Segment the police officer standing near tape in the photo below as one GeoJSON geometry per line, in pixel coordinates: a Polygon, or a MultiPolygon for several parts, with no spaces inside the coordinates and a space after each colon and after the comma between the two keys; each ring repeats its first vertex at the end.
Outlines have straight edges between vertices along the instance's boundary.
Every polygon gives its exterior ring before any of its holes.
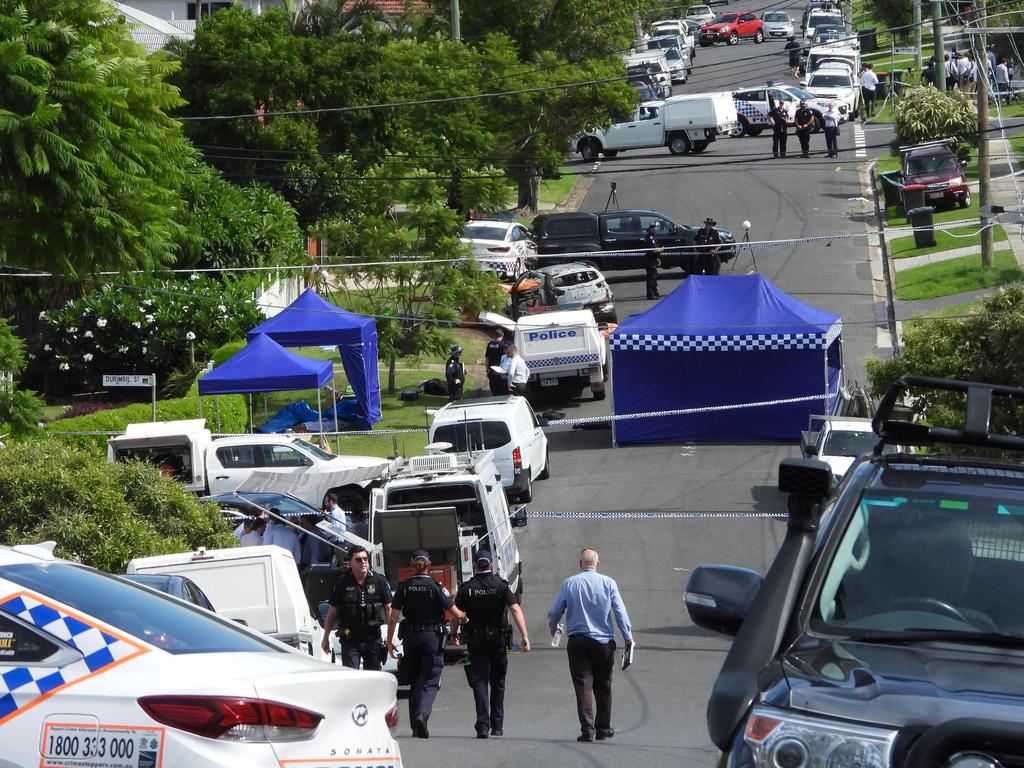
{"type": "Polygon", "coordinates": [[[485,358],[490,395],[500,395],[507,394],[508,388],[503,374],[497,373],[492,369],[499,367],[505,354],[506,347],[503,329],[497,328],[494,332],[494,336],[488,343],[485,350],[485,358]]]}
{"type": "MultiPolygon", "coordinates": [[[[522,648],[525,653],[531,649],[522,609],[506,580],[492,573],[492,559],[489,551],[480,549],[475,556],[475,575],[460,587],[455,598],[455,605],[464,611],[469,620],[461,632],[468,645],[468,664],[465,668],[468,682],[473,691],[476,710],[476,738],[503,735],[505,681],[507,670],[507,651],[511,645],[512,631],[507,618],[510,611],[522,639],[522,648]]],[[[453,636],[458,625],[458,619],[453,619],[450,624],[453,636]]]]}
{"type": "Polygon", "coordinates": [[[781,102],[774,102],[767,114],[773,130],[773,157],[777,158],[781,157],[785,159],[787,150],[787,126],[788,118],[785,107],[781,102]]]}
{"type": "Polygon", "coordinates": [[[341,644],[341,658],[344,666],[359,669],[361,659],[363,670],[381,670],[384,652],[379,629],[387,622],[392,600],[392,592],[386,578],[370,570],[368,552],[363,546],[355,545],[350,549],[346,559],[351,571],[339,579],[330,600],[326,623],[328,630],[323,636],[322,649],[326,654],[330,652],[329,633],[340,617],[339,637],[341,644]]]}
{"type": "Polygon", "coordinates": [[[456,345],[451,348],[450,356],[447,361],[445,370],[448,392],[448,398],[449,402],[461,400],[466,376],[466,369],[465,365],[461,360],[461,356],[463,351],[460,346],[456,345]]]}
{"type": "Polygon", "coordinates": [[[694,245],[702,246],[694,256],[694,268],[691,274],[710,275],[718,275],[721,267],[721,261],[718,255],[718,251],[722,244],[720,235],[715,228],[717,222],[710,217],[705,219],[703,228],[699,230],[694,239],[694,245]]]}
{"type": "Polygon", "coordinates": [[[801,101],[799,107],[796,111],[794,117],[796,128],[796,133],[800,143],[801,149],[801,157],[805,158],[809,157],[809,148],[810,136],[815,120],[815,116],[812,110],[807,107],[806,101],[801,101]]]}
{"type": "Polygon", "coordinates": [[[398,628],[398,636],[403,642],[404,655],[400,663],[400,676],[410,682],[409,711],[413,735],[419,738],[429,738],[428,721],[439,686],[443,665],[445,620],[453,617],[464,618],[465,614],[455,605],[451,595],[445,587],[429,575],[430,560],[427,552],[421,548],[412,552],[411,563],[415,571],[414,575],[400,584],[395,592],[388,621],[387,643],[388,653],[395,655],[395,629],[400,615],[404,618],[398,628]]]}
{"type": "Polygon", "coordinates": [[[664,249],[657,246],[655,235],[657,231],[657,223],[652,223],[647,227],[643,240],[643,247],[646,252],[645,256],[646,260],[645,266],[646,278],[646,296],[648,300],[661,297],[658,288],[658,268],[662,266],[660,256],[664,249]]]}

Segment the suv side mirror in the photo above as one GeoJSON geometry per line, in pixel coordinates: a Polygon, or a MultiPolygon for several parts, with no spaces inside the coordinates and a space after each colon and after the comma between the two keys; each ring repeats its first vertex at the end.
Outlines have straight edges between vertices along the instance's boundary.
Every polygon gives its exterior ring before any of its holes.
{"type": "Polygon", "coordinates": [[[722,565],[701,565],[694,570],[687,583],[684,594],[684,603],[691,620],[700,627],[723,634],[735,635],[750,611],[764,581],[761,575],[749,569],[722,565]]]}

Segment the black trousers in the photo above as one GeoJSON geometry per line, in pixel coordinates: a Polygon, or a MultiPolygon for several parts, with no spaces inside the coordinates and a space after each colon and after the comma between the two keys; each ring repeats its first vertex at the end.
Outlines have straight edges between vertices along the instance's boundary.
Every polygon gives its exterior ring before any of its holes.
{"type": "Polygon", "coordinates": [[[838,127],[825,127],[824,129],[827,151],[830,156],[838,153],[837,139],[838,135],[838,127]]]}
{"type": "Polygon", "coordinates": [[[873,116],[875,111],[876,99],[876,89],[862,88],[862,108],[866,116],[873,116]]]}
{"type": "Polygon", "coordinates": [[[413,631],[403,639],[402,676],[410,681],[409,710],[410,722],[421,716],[429,718],[440,684],[440,680],[443,669],[443,649],[442,634],[432,630],[413,631]]]}
{"type": "Polygon", "coordinates": [[[505,684],[508,661],[504,637],[499,634],[494,637],[470,638],[468,642],[468,664],[465,668],[467,680],[473,692],[476,711],[476,720],[475,727],[478,732],[485,732],[489,729],[503,729],[505,684]]]}
{"type": "Polygon", "coordinates": [[[490,370],[487,372],[490,395],[503,395],[508,393],[508,387],[506,379],[503,375],[497,374],[490,370]]]}
{"type": "Polygon", "coordinates": [[[646,295],[647,299],[651,299],[659,297],[658,284],[658,274],[657,267],[646,267],[646,295]]]}
{"type": "Polygon", "coordinates": [[[567,650],[571,677],[575,692],[582,736],[595,736],[595,730],[608,730],[611,726],[612,684],[612,674],[614,662],[615,641],[603,644],[585,635],[573,635],[568,639],[567,650]]]}
{"type": "Polygon", "coordinates": [[[450,402],[462,399],[464,384],[462,383],[456,384],[452,382],[448,382],[448,400],[450,402]]]}
{"type": "Polygon", "coordinates": [[[787,134],[785,130],[775,130],[773,127],[773,156],[785,156],[787,151],[787,134]]]}
{"type": "Polygon", "coordinates": [[[802,130],[797,130],[797,136],[799,140],[801,148],[801,154],[805,156],[809,154],[810,132],[810,129],[806,129],[802,130]]]}
{"type": "Polygon", "coordinates": [[[381,641],[379,635],[375,638],[366,640],[358,639],[341,638],[341,659],[344,666],[355,669],[359,669],[361,660],[363,670],[379,671],[381,669],[380,654],[381,641]]]}

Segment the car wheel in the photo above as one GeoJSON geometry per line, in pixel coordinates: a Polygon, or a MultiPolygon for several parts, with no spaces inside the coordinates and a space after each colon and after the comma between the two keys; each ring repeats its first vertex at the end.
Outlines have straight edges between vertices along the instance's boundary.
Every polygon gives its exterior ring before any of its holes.
{"type": "Polygon", "coordinates": [[[972,200],[969,189],[958,201],[959,208],[966,208],[970,207],[972,200]]]}
{"type": "Polygon", "coordinates": [[[758,30],[755,34],[754,39],[755,44],[759,44],[763,42],[764,38],[762,30],[758,30]]]}
{"type": "Polygon", "coordinates": [[[755,137],[760,135],[764,129],[760,127],[753,127],[747,126],[746,130],[748,135],[752,137],[755,137]]]}
{"type": "Polygon", "coordinates": [[[677,155],[681,155],[690,151],[691,145],[689,138],[684,134],[680,133],[672,136],[669,141],[669,148],[671,153],[677,155]]]}
{"type": "Polygon", "coordinates": [[[581,143],[579,150],[583,159],[588,162],[596,160],[600,151],[600,144],[595,140],[589,140],[581,143]]]}
{"type": "Polygon", "coordinates": [[[611,159],[616,157],[619,151],[615,150],[609,150],[605,149],[603,153],[606,159],[611,159]]]}
{"type": "Polygon", "coordinates": [[[746,135],[746,123],[742,120],[738,120],[737,126],[729,131],[729,136],[733,138],[740,138],[746,135]]]}
{"type": "Polygon", "coordinates": [[[739,37],[737,33],[733,31],[730,35],[728,39],[728,44],[732,46],[737,45],[739,41],[739,37]]]}
{"type": "Polygon", "coordinates": [[[538,475],[537,480],[546,480],[550,478],[550,462],[549,451],[550,450],[546,449],[545,456],[545,463],[544,470],[538,475]]]}
{"type": "Polygon", "coordinates": [[[708,141],[698,141],[693,143],[692,150],[694,153],[698,153],[702,152],[706,149],[708,145],[708,141]]]}
{"type": "Polygon", "coordinates": [[[525,488],[517,497],[517,501],[523,503],[529,503],[532,499],[532,481],[529,476],[527,476],[525,488]]]}

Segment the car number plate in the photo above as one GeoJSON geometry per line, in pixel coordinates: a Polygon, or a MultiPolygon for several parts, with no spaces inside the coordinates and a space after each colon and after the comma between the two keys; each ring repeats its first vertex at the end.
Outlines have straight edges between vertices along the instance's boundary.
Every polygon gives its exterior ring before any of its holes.
{"type": "Polygon", "coordinates": [[[559,382],[557,377],[540,377],[540,386],[545,387],[557,386],[559,382]]]}
{"type": "Polygon", "coordinates": [[[162,764],[163,728],[140,728],[116,725],[101,725],[97,726],[69,724],[52,725],[47,724],[44,729],[40,768],[159,768],[162,764]]]}

